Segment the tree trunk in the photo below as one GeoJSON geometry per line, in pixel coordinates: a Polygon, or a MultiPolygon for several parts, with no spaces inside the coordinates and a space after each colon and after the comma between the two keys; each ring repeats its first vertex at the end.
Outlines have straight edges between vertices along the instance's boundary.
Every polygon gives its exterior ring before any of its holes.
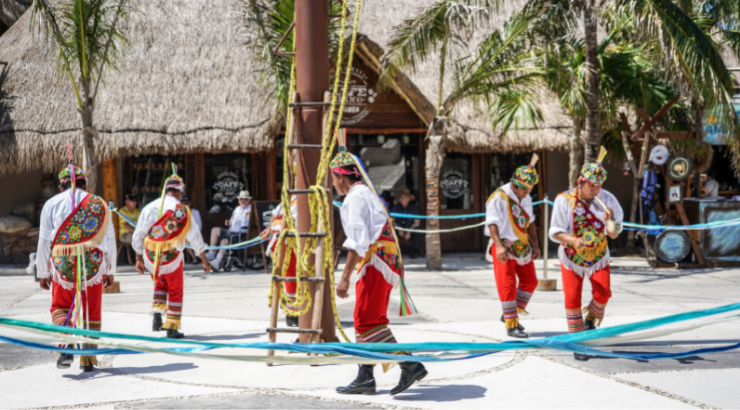
{"type": "MultiPolygon", "coordinates": [[[[445,155],[444,146],[445,139],[444,135],[436,135],[435,131],[431,129],[430,134],[435,134],[428,137],[429,145],[426,152],[426,163],[425,167],[426,175],[426,197],[427,215],[431,217],[435,217],[439,215],[440,206],[439,197],[439,175],[445,155]]],[[[426,233],[426,254],[427,268],[437,270],[442,268],[440,233],[426,233]]],[[[427,219],[426,229],[432,231],[440,229],[439,219],[427,219]]]]}
{"type": "Polygon", "coordinates": [[[595,0],[586,0],[584,3],[583,14],[584,20],[586,64],[586,90],[587,108],[586,127],[585,150],[585,162],[595,162],[597,158],[599,149],[601,142],[601,135],[599,121],[599,86],[598,63],[597,15],[597,11],[595,0]]]}
{"type": "Polygon", "coordinates": [[[582,138],[583,124],[583,120],[579,119],[573,118],[573,133],[570,139],[570,161],[569,184],[569,188],[575,187],[577,183],[577,179],[579,175],[584,162],[584,151],[582,138]]]}
{"type": "Polygon", "coordinates": [[[95,150],[96,140],[98,136],[98,132],[93,125],[93,118],[94,102],[92,98],[89,81],[80,78],[80,89],[82,94],[83,108],[78,110],[82,123],[83,164],[82,166],[86,173],[87,187],[88,192],[95,193],[99,167],[99,162],[95,150]]]}

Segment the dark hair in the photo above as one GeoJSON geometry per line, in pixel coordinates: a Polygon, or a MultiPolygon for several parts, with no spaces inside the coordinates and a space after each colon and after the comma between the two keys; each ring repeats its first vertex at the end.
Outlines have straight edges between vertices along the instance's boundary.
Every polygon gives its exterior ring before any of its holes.
{"type": "Polygon", "coordinates": [[[354,165],[349,165],[341,167],[342,169],[351,172],[348,174],[342,174],[335,172],[335,174],[343,176],[348,179],[351,184],[353,184],[357,182],[362,181],[362,178],[356,166],[354,165]]]}
{"type": "MultiPolygon", "coordinates": [[[[77,180],[76,178],[76,187],[85,189],[86,185],[86,179],[82,178],[78,178],[77,180]]],[[[66,182],[61,182],[60,181],[59,186],[62,190],[66,190],[72,187],[71,181],[64,181],[66,182]]]]}
{"type": "Polygon", "coordinates": [[[166,191],[166,193],[171,194],[179,193],[183,193],[180,189],[174,188],[167,188],[166,191]]]}

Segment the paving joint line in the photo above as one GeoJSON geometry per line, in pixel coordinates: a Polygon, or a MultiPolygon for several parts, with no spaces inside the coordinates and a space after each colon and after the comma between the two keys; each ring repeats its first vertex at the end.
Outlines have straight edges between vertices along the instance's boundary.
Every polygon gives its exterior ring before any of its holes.
{"type": "Polygon", "coordinates": [[[638,389],[674,400],[700,408],[705,409],[717,410],[720,408],[675,394],[659,389],[623,379],[611,374],[604,373],[585,367],[559,360],[554,357],[543,355],[538,355],[540,358],[559,364],[612,381],[638,389]]]}

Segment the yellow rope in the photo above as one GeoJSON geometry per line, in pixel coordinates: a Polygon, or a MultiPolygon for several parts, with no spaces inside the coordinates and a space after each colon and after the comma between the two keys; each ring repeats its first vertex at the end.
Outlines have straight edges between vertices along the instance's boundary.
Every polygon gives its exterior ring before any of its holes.
{"type": "MultiPolygon", "coordinates": [[[[331,138],[332,128],[341,72],[340,67],[343,59],[348,0],[345,0],[342,13],[340,39],[337,61],[337,70],[334,81],[326,128],[323,138],[321,156],[315,185],[308,188],[314,193],[309,196],[310,220],[310,232],[317,232],[320,219],[322,231],[330,234],[323,238],[324,248],[329,250],[329,257],[324,257],[322,269],[330,275],[325,281],[329,282],[333,314],[341,334],[347,342],[350,342],[341,325],[336,306],[333,269],[333,247],[329,214],[332,210],[327,190],[322,185],[337,140],[331,138]]],[[[297,316],[305,314],[311,308],[312,300],[308,287],[303,284],[304,275],[315,276],[314,268],[309,262],[309,258],[316,248],[319,238],[307,238],[304,249],[300,250],[300,238],[290,207],[290,198],[287,190],[292,184],[289,171],[292,165],[288,163],[290,159],[287,140],[284,146],[283,189],[281,195],[284,226],[278,238],[278,244],[285,244],[278,253],[275,261],[282,260],[281,276],[285,277],[294,252],[296,259],[296,296],[295,301],[290,300],[283,292],[279,302],[288,315],[297,316]],[[304,306],[302,310],[291,309],[286,305],[290,304],[294,306],[304,306]],[[293,233],[295,237],[286,241],[287,233],[293,233]]],[[[356,12],[352,32],[351,43],[340,106],[334,131],[338,133],[345,104],[355,47],[362,0],[357,0],[356,12]]],[[[290,95],[291,101],[296,87],[296,62],[293,56],[291,72],[290,95]]],[[[288,139],[292,133],[290,127],[292,113],[289,109],[286,118],[286,130],[288,139]]],[[[273,280],[268,297],[271,304],[274,287],[279,285],[273,280]]],[[[278,263],[273,265],[273,275],[277,275],[278,263]]]]}

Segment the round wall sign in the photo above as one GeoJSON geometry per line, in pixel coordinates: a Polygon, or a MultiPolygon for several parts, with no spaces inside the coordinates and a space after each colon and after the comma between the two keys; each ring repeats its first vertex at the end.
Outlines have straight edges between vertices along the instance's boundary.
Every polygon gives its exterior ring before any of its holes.
{"type": "Polygon", "coordinates": [[[657,236],[654,247],[657,257],[665,262],[676,263],[684,259],[690,253],[690,241],[687,235],[684,231],[670,230],[666,230],[657,236]]]}
{"type": "Polygon", "coordinates": [[[674,181],[682,181],[686,179],[691,173],[692,167],[691,162],[688,157],[681,155],[673,155],[669,160],[667,164],[667,172],[670,179],[674,181]]]}

